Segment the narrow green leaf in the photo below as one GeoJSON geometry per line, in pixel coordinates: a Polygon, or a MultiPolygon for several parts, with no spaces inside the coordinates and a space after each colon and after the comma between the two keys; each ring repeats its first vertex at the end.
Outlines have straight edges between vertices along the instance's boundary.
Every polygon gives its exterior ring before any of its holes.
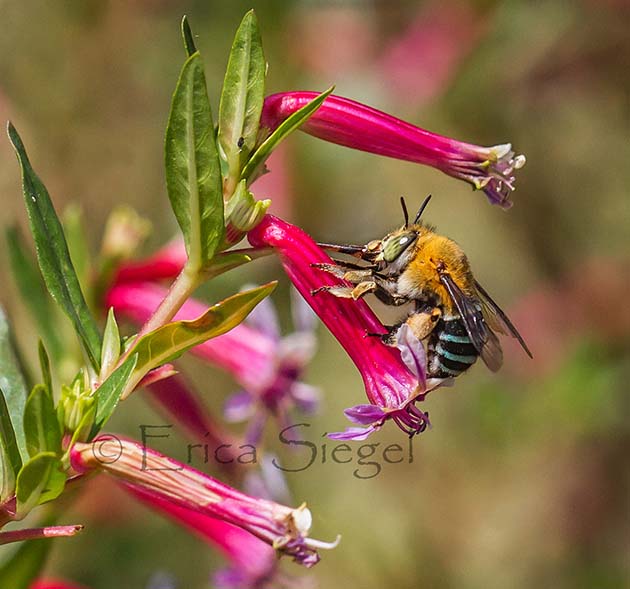
{"type": "Polygon", "coordinates": [[[49,357],[42,341],[39,339],[38,346],[38,351],[41,371],[42,373],[43,382],[47,389],[51,397],[53,393],[52,382],[52,376],[49,357]]]}
{"type": "Polygon", "coordinates": [[[234,179],[234,186],[239,179],[242,166],[255,146],[264,99],[264,93],[266,66],[258,24],[254,11],[250,10],[243,19],[235,35],[224,80],[220,103],[218,139],[222,154],[228,165],[228,177],[234,179]]]}
{"type": "Polygon", "coordinates": [[[34,387],[26,403],[24,415],[24,428],[29,456],[34,456],[42,452],[51,452],[57,454],[61,452],[61,433],[51,393],[45,385],[38,384],[34,387]]]}
{"type": "Polygon", "coordinates": [[[53,452],[43,452],[33,457],[25,463],[17,477],[16,494],[16,503],[18,518],[22,518],[38,505],[44,502],[56,498],[63,490],[65,482],[65,476],[61,471],[61,462],[53,452]]]}
{"type": "MultiPolygon", "coordinates": [[[[32,582],[40,576],[52,545],[52,541],[42,539],[22,542],[7,561],[4,561],[0,569],[0,587],[8,589],[27,589],[31,586],[32,582]]],[[[54,525],[56,521],[56,517],[48,517],[46,521],[41,524],[44,526],[50,526],[54,525]]]]}
{"type": "Polygon", "coordinates": [[[14,353],[10,328],[9,324],[2,308],[0,308],[0,391],[3,395],[2,420],[8,420],[14,433],[19,454],[23,463],[28,459],[28,455],[22,421],[27,395],[27,390],[14,353]]]}
{"type": "Polygon", "coordinates": [[[199,53],[195,53],[184,64],[173,96],[170,116],[166,133],[165,150],[166,179],[168,192],[173,210],[183,233],[189,260],[189,267],[193,270],[200,270],[213,256],[224,235],[222,183],[220,166],[213,128],[214,129],[202,61],[199,53]]]}
{"type": "Polygon", "coordinates": [[[125,393],[131,392],[144,376],[151,370],[178,357],[187,350],[206,341],[229,331],[241,322],[257,304],[272,292],[277,283],[273,282],[262,286],[236,294],[214,305],[198,318],[191,321],[178,321],[165,325],[141,338],[132,348],[133,352],[138,355],[138,361],[134,372],[127,386],[125,393]]]}
{"type": "Polygon", "coordinates": [[[108,313],[107,320],[104,332],[101,360],[101,375],[104,376],[108,375],[119,359],[121,351],[121,342],[120,335],[113,308],[110,308],[108,313]]]}
{"type": "Polygon", "coordinates": [[[21,139],[13,125],[9,123],[8,134],[16,152],[22,173],[23,194],[35,243],[39,265],[47,287],[52,296],[70,318],[77,333],[94,368],[98,370],[101,344],[99,331],[85,301],[76,272],[72,263],[63,230],[54,208],[47,190],[31,166],[21,139]]]}
{"type": "Polygon", "coordinates": [[[182,37],[184,44],[188,57],[192,56],[197,51],[194,40],[194,36],[191,29],[190,25],[188,21],[188,18],[185,14],[182,19],[181,25],[181,29],[182,37]]]}
{"type": "Polygon", "coordinates": [[[1,470],[0,491],[0,503],[12,496],[15,489],[15,483],[17,475],[22,465],[22,461],[10,417],[8,408],[5,401],[4,394],[0,390],[0,466],[1,470]]]}
{"type": "Polygon", "coordinates": [[[83,213],[80,206],[76,204],[72,204],[64,209],[61,220],[64,234],[66,239],[70,256],[82,291],[85,295],[87,302],[92,299],[90,292],[90,277],[92,273],[89,245],[83,222],[83,213]]]}
{"type": "Polygon", "coordinates": [[[7,229],[6,238],[11,269],[22,300],[34,319],[38,330],[49,347],[54,360],[60,360],[63,351],[55,322],[56,311],[54,304],[47,291],[35,259],[29,251],[17,227],[13,226],[7,229]]]}
{"type": "Polygon", "coordinates": [[[96,416],[90,437],[91,439],[99,432],[110,417],[115,409],[126,386],[135,368],[138,359],[137,354],[132,354],[119,366],[95,392],[96,402],[96,416]]]}
{"type": "Polygon", "coordinates": [[[259,170],[271,153],[284,138],[297,129],[319,108],[326,98],[335,88],[331,87],[300,109],[293,113],[278,126],[273,132],[256,150],[251,156],[244,168],[241,174],[241,179],[247,179],[249,183],[255,179],[259,170]]]}

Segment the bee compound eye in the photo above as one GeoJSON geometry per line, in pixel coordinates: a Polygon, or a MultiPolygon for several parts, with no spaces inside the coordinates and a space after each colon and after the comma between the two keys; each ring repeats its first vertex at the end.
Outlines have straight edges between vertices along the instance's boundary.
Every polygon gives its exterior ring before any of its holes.
{"type": "Polygon", "coordinates": [[[408,232],[391,238],[384,242],[383,249],[383,255],[386,262],[392,262],[398,258],[417,238],[417,232],[408,232]]]}

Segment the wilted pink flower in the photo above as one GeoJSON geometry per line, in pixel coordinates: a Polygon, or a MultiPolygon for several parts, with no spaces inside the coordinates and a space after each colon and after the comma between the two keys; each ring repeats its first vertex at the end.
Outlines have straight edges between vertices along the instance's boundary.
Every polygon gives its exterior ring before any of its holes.
{"type": "MultiPolygon", "coordinates": [[[[226,411],[228,418],[232,421],[251,419],[248,441],[255,443],[260,436],[266,418],[270,413],[285,424],[288,412],[293,406],[310,413],[317,407],[318,390],[300,381],[303,372],[312,357],[315,348],[314,325],[298,302],[294,307],[294,322],[297,330],[288,336],[280,337],[274,309],[270,302],[264,300],[260,309],[249,316],[246,322],[238,325],[225,334],[207,341],[190,350],[193,354],[229,372],[242,387],[241,391],[228,400],[226,411]]],[[[127,317],[142,325],[152,314],[167,293],[166,288],[152,283],[127,283],[114,286],[107,294],[106,305],[113,307],[118,315],[127,317]]],[[[207,305],[190,298],[176,314],[174,320],[187,320],[196,318],[207,310],[207,305]]],[[[161,385],[156,382],[156,387],[169,388],[167,380],[161,385]]]]}
{"type": "Polygon", "coordinates": [[[364,439],[391,417],[406,433],[413,434],[423,430],[428,422],[427,416],[415,406],[415,402],[421,400],[425,391],[425,372],[426,362],[421,342],[411,337],[401,351],[384,344],[379,337],[370,337],[369,334],[385,333],[385,329],[364,301],[338,298],[324,291],[313,296],[312,291],[326,285],[338,285],[330,275],[314,267],[314,264],[330,263],[332,259],[300,228],[267,214],[261,223],[249,233],[249,241],[255,247],[273,247],[279,255],[285,270],[296,288],[344,348],[359,370],[363,379],[370,404],[356,406],[346,411],[347,418],[368,428],[351,428],[344,433],[330,435],[339,439],[364,439]]]}
{"type": "Polygon", "coordinates": [[[313,566],[319,561],[318,548],[326,549],[335,547],[336,543],[326,543],[308,538],[312,520],[310,512],[304,505],[294,509],[268,500],[251,497],[234,489],[207,475],[131,440],[116,438],[112,436],[100,436],[90,444],[76,443],[70,451],[71,464],[78,473],[101,469],[110,474],[122,483],[144,494],[147,499],[155,498],[160,502],[165,501],[205,516],[214,517],[247,531],[270,545],[279,552],[291,556],[297,562],[307,567],[313,566]]]}
{"type": "MultiPolygon", "coordinates": [[[[451,176],[466,181],[485,192],[491,203],[507,208],[511,205],[509,197],[514,188],[514,171],[525,164],[525,157],[514,153],[509,143],[488,147],[484,147],[462,142],[430,132],[375,109],[343,97],[332,95],[327,97],[321,106],[299,129],[314,136],[341,145],[377,154],[432,166],[451,176]]],[[[318,95],[314,92],[301,91],[275,94],[266,98],[261,119],[261,127],[272,130],[293,113],[310,102],[318,95]]]]}

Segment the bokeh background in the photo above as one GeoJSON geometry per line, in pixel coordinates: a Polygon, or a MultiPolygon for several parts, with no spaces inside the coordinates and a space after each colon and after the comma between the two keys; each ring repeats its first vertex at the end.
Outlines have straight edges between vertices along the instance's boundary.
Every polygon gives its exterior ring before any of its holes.
{"type": "MultiPolygon", "coordinates": [[[[336,87],[336,93],[360,100],[437,132],[484,146],[510,141],[529,160],[518,176],[513,208],[507,213],[486,203],[484,196],[434,170],[352,151],[297,134],[276,154],[257,194],[273,198],[272,211],[299,224],[321,241],[360,243],[383,235],[402,220],[397,199],[404,194],[412,210],[429,192],[435,196],[425,217],[464,247],[478,279],[511,316],[535,354],[532,361],[507,340],[505,369],[493,376],[481,365],[426,401],[434,427],[413,442],[413,463],[384,464],[379,476],[363,480],[354,475],[356,464],[321,464],[323,433],[346,427],[341,409],[364,401],[360,377],[337,343],[321,327],[318,351],[306,378],[325,393],[322,411],[310,423],[306,437],[319,445],[318,462],[306,471],[287,475],[294,505],[306,500],[314,513],[314,536],[329,540],[342,533],[342,544],[307,574],[287,561],[285,571],[314,586],[477,588],[618,588],[630,585],[630,257],[628,252],[630,229],[630,3],[624,0],[526,1],[291,1],[246,2],[190,1],[0,0],[0,120],[11,119],[22,134],[33,162],[59,209],[79,203],[92,250],[97,251],[104,222],[114,205],[127,202],[154,225],[144,253],[164,243],[176,230],[165,192],[162,147],[170,98],[183,58],[179,29],[181,15],[188,14],[205,60],[209,89],[215,108],[233,33],[246,9],[257,9],[269,67],[268,92],[336,87]]],[[[74,539],[58,541],[46,572],[94,587],[203,588],[222,560],[204,544],[131,500],[100,478],[63,514],[65,522],[85,521],[87,530],[74,539]]],[[[274,299],[288,328],[288,285],[277,263],[267,259],[216,280],[204,293],[210,301],[238,290],[243,283],[278,278],[282,282],[274,299]]],[[[0,186],[4,221],[26,225],[15,158],[6,139],[0,142],[0,186]]],[[[211,406],[217,409],[236,385],[219,371],[192,361],[185,363],[211,406]]],[[[3,258],[0,297],[16,321],[24,354],[31,357],[37,334],[26,324],[3,258]]],[[[119,412],[111,428],[138,437],[138,425],[165,423],[138,395],[119,412]]],[[[391,424],[371,442],[407,444],[402,433],[391,424]]],[[[269,427],[267,445],[291,461],[274,432],[269,427]]],[[[184,458],[183,440],[169,440],[172,455],[184,458]]]]}

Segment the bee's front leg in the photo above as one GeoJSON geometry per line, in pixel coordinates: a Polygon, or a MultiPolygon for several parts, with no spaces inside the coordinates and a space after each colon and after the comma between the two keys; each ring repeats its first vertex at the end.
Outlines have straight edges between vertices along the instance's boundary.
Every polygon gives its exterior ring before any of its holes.
{"type": "Polygon", "coordinates": [[[377,287],[376,283],[372,281],[366,281],[358,283],[354,288],[340,286],[323,286],[313,290],[310,292],[313,296],[321,292],[327,292],[339,298],[347,298],[355,300],[359,299],[368,293],[374,291],[377,287]]]}
{"type": "Polygon", "coordinates": [[[347,267],[335,264],[321,263],[323,264],[313,264],[312,266],[333,275],[338,278],[346,281],[352,284],[357,285],[371,278],[373,274],[372,270],[353,265],[347,267]],[[352,268],[349,270],[346,268],[352,268]]]}

